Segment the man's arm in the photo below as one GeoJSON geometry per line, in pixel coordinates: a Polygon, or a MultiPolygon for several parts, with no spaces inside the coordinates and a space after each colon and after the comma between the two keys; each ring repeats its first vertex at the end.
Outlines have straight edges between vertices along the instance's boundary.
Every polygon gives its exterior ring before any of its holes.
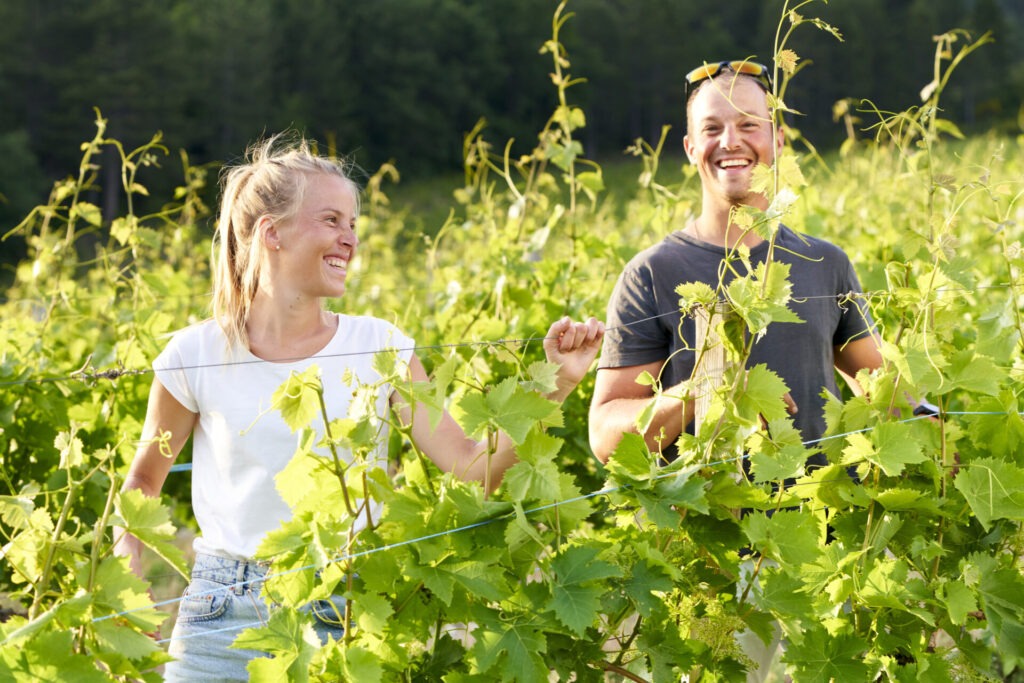
{"type": "Polygon", "coordinates": [[[882,367],[883,361],[878,338],[872,334],[835,347],[834,359],[835,365],[856,395],[860,395],[864,392],[855,378],[860,369],[874,370],[882,367]]]}
{"type": "MultiPolygon", "coordinates": [[[[601,462],[606,462],[619,443],[624,433],[637,433],[636,420],[643,409],[649,405],[654,395],[651,387],[637,383],[637,378],[645,371],[655,377],[659,374],[663,365],[663,360],[647,364],[615,368],[606,368],[598,370],[589,416],[589,437],[591,448],[601,462]]],[[[687,401],[681,406],[681,400],[664,395],[658,398],[651,423],[644,437],[649,448],[656,452],[675,442],[694,415],[693,401],[687,401]]],[[[671,388],[664,393],[674,393],[671,388]]]]}

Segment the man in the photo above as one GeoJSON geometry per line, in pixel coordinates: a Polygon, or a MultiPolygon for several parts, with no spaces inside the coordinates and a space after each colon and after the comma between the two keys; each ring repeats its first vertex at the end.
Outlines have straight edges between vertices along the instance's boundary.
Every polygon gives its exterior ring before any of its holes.
{"type": "MultiPolygon", "coordinates": [[[[694,419],[693,401],[680,404],[678,385],[691,378],[694,362],[694,320],[682,317],[675,288],[684,282],[701,281],[717,289],[721,264],[728,251],[742,244],[750,249],[750,260],[755,265],[766,260],[769,244],[758,235],[731,222],[733,208],[744,206],[767,210],[769,199],[751,189],[752,175],[757,164],[771,165],[783,147],[783,133],[774,129],[767,98],[769,85],[765,66],[746,61],[704,65],[686,76],[691,89],[687,105],[688,130],[683,142],[689,160],[697,167],[703,191],[700,215],[656,245],[636,255],[626,267],[617,284],[608,306],[606,335],[590,411],[589,432],[592,450],[605,463],[625,433],[637,433],[636,418],[655,396],[651,387],[636,381],[644,371],[659,379],[665,390],[658,400],[650,426],[643,436],[651,450],[673,458],[675,441],[694,419]]],[[[840,370],[850,383],[859,369],[880,367],[882,360],[870,315],[863,302],[845,300],[842,295],[861,289],[847,255],[829,242],[795,233],[783,225],[777,238],[772,260],[790,264],[793,299],[789,306],[804,323],[774,323],[754,346],[748,366],[762,363],[782,377],[790,391],[786,403],[805,442],[819,438],[825,429],[822,389],[839,394],[834,369],[840,370]]]]}
{"type": "MultiPolygon", "coordinates": [[[[730,269],[721,267],[727,253],[744,244],[754,266],[767,260],[770,244],[757,234],[732,222],[734,208],[748,206],[764,211],[769,205],[767,196],[752,190],[752,175],[757,164],[772,165],[783,147],[783,135],[773,127],[767,94],[770,87],[766,67],[747,61],[702,65],[688,75],[687,132],[683,142],[688,159],[697,167],[702,187],[701,214],[656,245],[636,254],[623,271],[608,306],[605,340],[590,411],[589,433],[592,450],[605,463],[626,432],[637,433],[636,417],[655,399],[653,418],[643,436],[649,448],[669,460],[675,457],[675,443],[694,418],[694,401],[681,402],[682,383],[690,379],[694,368],[695,320],[681,315],[677,285],[700,280],[715,289],[733,279],[730,269]],[[659,379],[665,390],[656,400],[653,388],[636,380],[645,372],[659,379]]],[[[848,258],[839,248],[822,240],[797,234],[784,226],[779,228],[772,260],[789,264],[793,297],[789,305],[803,323],[773,323],[754,345],[747,366],[764,363],[787,383],[787,406],[805,442],[819,439],[825,430],[823,388],[837,395],[836,368],[859,390],[853,378],[861,368],[875,369],[883,362],[867,305],[844,296],[861,288],[848,258]]],[[[737,633],[735,638],[751,661],[747,681],[764,681],[776,674],[782,650],[779,628],[767,645],[749,630],[737,633]]],[[[743,592],[755,573],[752,558],[743,563],[738,591],[743,592]]],[[[733,260],[731,268],[744,268],[733,260]]]]}

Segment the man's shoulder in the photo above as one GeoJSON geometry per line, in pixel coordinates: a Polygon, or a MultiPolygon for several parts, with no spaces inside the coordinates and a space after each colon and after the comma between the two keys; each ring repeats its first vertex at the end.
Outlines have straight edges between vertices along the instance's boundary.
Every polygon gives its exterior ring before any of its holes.
{"type": "Polygon", "coordinates": [[[844,250],[834,243],[826,239],[797,231],[784,225],[780,227],[778,243],[790,252],[803,257],[828,257],[846,259],[848,258],[844,250]]]}
{"type": "Polygon", "coordinates": [[[647,269],[660,263],[669,261],[673,262],[677,261],[681,254],[688,250],[689,245],[679,237],[678,233],[672,233],[655,243],[637,252],[627,263],[625,268],[627,272],[647,269]]]}

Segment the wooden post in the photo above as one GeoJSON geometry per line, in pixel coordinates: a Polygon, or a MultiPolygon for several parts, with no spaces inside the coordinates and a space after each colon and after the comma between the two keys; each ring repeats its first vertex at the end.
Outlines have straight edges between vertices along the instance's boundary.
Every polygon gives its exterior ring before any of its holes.
{"type": "Polygon", "coordinates": [[[712,312],[700,306],[695,312],[695,347],[696,357],[693,375],[696,390],[694,420],[694,433],[699,434],[708,412],[714,390],[721,385],[727,364],[726,349],[718,333],[718,327],[725,319],[728,303],[724,301],[719,301],[712,312]]]}

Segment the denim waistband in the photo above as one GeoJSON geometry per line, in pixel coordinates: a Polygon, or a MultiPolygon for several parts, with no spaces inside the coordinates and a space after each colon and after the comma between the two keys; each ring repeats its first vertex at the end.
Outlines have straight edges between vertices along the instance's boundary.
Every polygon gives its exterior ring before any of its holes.
{"type": "Polygon", "coordinates": [[[241,560],[202,553],[197,553],[191,574],[193,579],[203,579],[230,586],[241,592],[247,588],[258,589],[269,568],[269,562],[246,560],[241,560]]]}

